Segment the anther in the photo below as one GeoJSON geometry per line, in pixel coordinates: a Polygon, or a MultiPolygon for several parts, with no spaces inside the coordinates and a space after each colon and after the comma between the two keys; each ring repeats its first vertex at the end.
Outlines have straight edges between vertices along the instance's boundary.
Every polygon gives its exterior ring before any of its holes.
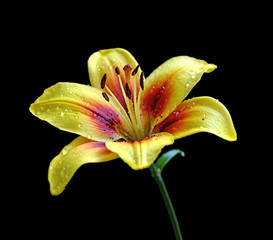
{"type": "Polygon", "coordinates": [[[128,98],[131,99],[131,91],[127,82],[125,86],[126,93],[128,98]]]}
{"type": "Polygon", "coordinates": [[[107,100],[109,103],[109,97],[108,96],[104,91],[102,94],[105,100],[107,100]]]}
{"type": "Polygon", "coordinates": [[[120,75],[120,71],[118,67],[116,67],[115,70],[118,75],[120,75]]]}
{"type": "Polygon", "coordinates": [[[104,89],[105,88],[106,80],[106,73],[105,73],[102,78],[101,81],[101,88],[104,89]]]}
{"type": "Polygon", "coordinates": [[[131,74],[132,74],[133,77],[138,71],[139,67],[139,66],[138,64],[136,68],[135,68],[131,74]]]}
{"type": "Polygon", "coordinates": [[[142,90],[144,90],[144,73],[142,70],[140,77],[140,85],[142,90]]]}

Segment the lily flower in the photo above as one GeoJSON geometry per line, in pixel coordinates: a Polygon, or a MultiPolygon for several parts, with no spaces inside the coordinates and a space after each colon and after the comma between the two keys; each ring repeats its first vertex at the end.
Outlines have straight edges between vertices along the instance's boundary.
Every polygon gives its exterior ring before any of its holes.
{"type": "Polygon", "coordinates": [[[173,144],[174,140],[193,134],[201,132],[209,132],[229,141],[235,141],[237,137],[230,114],[223,104],[217,100],[210,97],[198,97],[183,101],[204,73],[210,73],[217,67],[213,64],[209,64],[205,61],[186,56],[182,56],[171,58],[160,66],[146,78],[135,58],[125,49],[116,48],[99,51],[91,55],[88,61],[88,68],[91,86],[74,83],[61,82],[48,88],[30,107],[32,114],[60,129],[80,135],[76,139],[62,149],[59,155],[54,158],[50,164],[48,175],[51,194],[58,195],[62,192],[78,168],[86,163],[104,162],[120,158],[135,170],[147,168],[155,161],[164,146],[173,144]]]}

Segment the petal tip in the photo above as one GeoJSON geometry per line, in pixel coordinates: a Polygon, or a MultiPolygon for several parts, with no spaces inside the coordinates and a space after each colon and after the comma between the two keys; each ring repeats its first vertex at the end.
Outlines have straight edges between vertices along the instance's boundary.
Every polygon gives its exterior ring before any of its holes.
{"type": "Polygon", "coordinates": [[[209,73],[210,73],[214,71],[216,68],[217,70],[217,65],[213,64],[208,64],[207,67],[206,71],[204,72],[209,73]]]}
{"type": "Polygon", "coordinates": [[[57,196],[61,194],[64,190],[65,188],[58,185],[56,185],[56,184],[51,173],[50,169],[49,168],[48,179],[50,186],[50,192],[52,196],[57,196]]]}
{"type": "Polygon", "coordinates": [[[227,140],[231,142],[236,141],[237,141],[237,133],[234,131],[227,140]]]}
{"type": "Polygon", "coordinates": [[[29,110],[34,116],[33,109],[33,104],[31,104],[29,108],[29,110]]]}
{"type": "Polygon", "coordinates": [[[59,191],[54,188],[51,188],[50,186],[50,192],[52,196],[57,196],[61,194],[62,192],[63,191],[59,191]]]}
{"type": "Polygon", "coordinates": [[[38,105],[35,101],[35,103],[33,103],[30,105],[29,110],[34,116],[39,117],[38,115],[40,115],[42,113],[43,109],[44,108],[40,107],[40,110],[38,105]]]}

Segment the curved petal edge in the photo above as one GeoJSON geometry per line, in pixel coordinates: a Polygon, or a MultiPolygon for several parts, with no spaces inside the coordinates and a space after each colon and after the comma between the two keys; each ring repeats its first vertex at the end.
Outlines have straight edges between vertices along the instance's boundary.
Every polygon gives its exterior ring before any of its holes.
{"type": "Polygon", "coordinates": [[[109,151],[105,146],[105,142],[99,142],[93,141],[83,137],[78,137],[73,141],[69,144],[63,148],[59,155],[56,156],[51,162],[49,167],[48,176],[48,180],[50,184],[50,191],[52,195],[57,195],[61,194],[79,167],[87,163],[106,162],[118,158],[118,155],[109,151]]]}
{"type": "Polygon", "coordinates": [[[177,139],[190,135],[201,132],[208,132],[216,135],[226,140],[231,141],[236,141],[237,135],[233,124],[232,119],[228,111],[224,105],[217,100],[213,98],[209,97],[197,97],[183,102],[162,122],[156,126],[154,132],[159,132],[163,131],[173,134],[174,138],[177,139]]]}
{"type": "Polygon", "coordinates": [[[184,56],[180,56],[169,59],[161,65],[149,75],[145,81],[145,88],[141,96],[142,112],[143,117],[146,121],[143,125],[147,125],[147,121],[152,121],[151,122],[151,130],[157,124],[163,121],[186,97],[192,89],[199,81],[204,73],[209,73],[216,69],[216,65],[207,63],[207,62],[192,57],[184,56]]]}
{"type": "Polygon", "coordinates": [[[173,144],[174,140],[173,136],[169,133],[158,133],[152,135],[149,137],[140,141],[128,142],[107,142],[106,145],[107,149],[118,154],[121,159],[129,165],[132,169],[137,170],[147,168],[151,166],[151,165],[156,159],[164,146],[173,144]]]}

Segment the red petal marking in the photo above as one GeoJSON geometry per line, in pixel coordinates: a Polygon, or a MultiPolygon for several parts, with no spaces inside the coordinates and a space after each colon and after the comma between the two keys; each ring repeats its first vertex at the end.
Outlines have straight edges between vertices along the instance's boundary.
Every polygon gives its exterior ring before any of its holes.
{"type": "Polygon", "coordinates": [[[156,126],[153,133],[164,132],[174,133],[178,128],[179,126],[179,129],[183,128],[183,123],[187,118],[189,114],[188,112],[193,106],[194,102],[185,105],[182,104],[178,107],[163,121],[156,126]]]}
{"type": "Polygon", "coordinates": [[[166,79],[168,80],[162,82],[158,82],[157,84],[152,86],[149,90],[147,88],[147,90],[144,97],[143,98],[142,106],[141,106],[143,111],[145,112],[147,111],[151,112],[152,116],[155,118],[159,116],[165,111],[168,106],[168,102],[169,96],[171,92],[171,84],[169,79],[166,79]]]}
{"type": "MultiPolygon", "coordinates": [[[[109,77],[107,74],[107,78],[106,85],[115,96],[121,104],[126,111],[127,109],[126,104],[123,96],[121,88],[119,83],[119,79],[117,74],[115,70],[113,70],[112,72],[111,70],[111,75],[109,77]]],[[[123,87],[125,87],[125,83],[126,83],[125,79],[125,75],[122,70],[120,73],[120,77],[123,84],[123,87]]],[[[109,96],[111,96],[111,94],[106,91],[109,96]]]]}
{"type": "Polygon", "coordinates": [[[92,123],[97,126],[99,130],[107,135],[114,135],[118,134],[119,135],[117,131],[116,130],[117,127],[122,127],[122,122],[120,117],[116,111],[111,108],[106,106],[103,104],[95,104],[93,101],[92,105],[90,104],[84,108],[89,111],[89,114],[91,118],[92,123]]]}
{"type": "Polygon", "coordinates": [[[89,141],[81,145],[81,147],[83,151],[88,149],[97,148],[99,152],[100,151],[101,151],[101,155],[106,154],[104,155],[112,153],[113,154],[112,152],[108,150],[105,146],[105,142],[101,142],[93,141],[95,142],[90,142],[90,139],[89,141]]]}

